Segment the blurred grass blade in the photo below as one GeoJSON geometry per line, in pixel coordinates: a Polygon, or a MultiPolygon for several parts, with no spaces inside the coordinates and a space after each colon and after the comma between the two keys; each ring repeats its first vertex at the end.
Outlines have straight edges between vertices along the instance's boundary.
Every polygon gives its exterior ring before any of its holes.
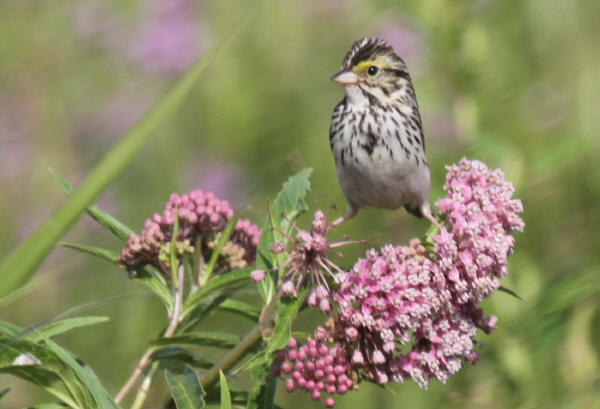
{"type": "Polygon", "coordinates": [[[173,375],[168,371],[165,371],[165,377],[173,398],[178,409],[200,409],[206,406],[203,399],[204,392],[195,370],[186,365],[183,375],[177,377],[173,375]]]}
{"type": "Polygon", "coordinates": [[[226,49],[248,20],[246,17],[228,37],[224,42],[210,49],[181,76],[161,99],[139,120],[130,129],[110,151],[105,154],[97,165],[87,176],[81,184],[55,212],[47,219],[5,259],[0,268],[0,276],[2,280],[0,287],[0,296],[5,295],[24,284],[33,274],[35,270],[42,262],[52,247],[74,223],[82,213],[100,194],[128,165],[157,127],[169,117],[181,103],[210,62],[216,60],[226,49]]]}
{"type": "MultiPolygon", "coordinates": [[[[134,231],[123,223],[109,214],[103,211],[97,206],[92,204],[86,208],[86,212],[96,221],[101,225],[105,227],[118,237],[124,241],[126,241],[134,231]]],[[[68,196],[73,192],[73,189],[64,178],[52,169],[48,169],[63,192],[68,196]]]]}
{"type": "Polygon", "coordinates": [[[6,395],[10,390],[10,388],[6,388],[1,391],[0,392],[0,399],[2,399],[2,397],[6,395]]]}
{"type": "Polygon", "coordinates": [[[220,404],[220,408],[223,409],[231,409],[231,397],[225,375],[224,375],[222,371],[219,371],[220,381],[221,400],[220,404]]]}

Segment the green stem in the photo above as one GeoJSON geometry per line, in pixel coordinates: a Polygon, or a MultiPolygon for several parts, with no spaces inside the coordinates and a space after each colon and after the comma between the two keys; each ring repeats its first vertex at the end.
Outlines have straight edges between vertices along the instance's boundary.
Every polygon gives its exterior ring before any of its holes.
{"type": "Polygon", "coordinates": [[[246,335],[238,345],[232,349],[219,361],[215,364],[201,377],[200,382],[202,386],[205,390],[214,384],[219,380],[219,372],[222,371],[225,373],[237,363],[253,348],[262,340],[263,325],[258,324],[246,335]]]}
{"type": "Polygon", "coordinates": [[[147,397],[154,373],[158,367],[158,361],[153,362],[148,371],[139,389],[135,399],[130,409],[140,409],[144,402],[147,397]]]}

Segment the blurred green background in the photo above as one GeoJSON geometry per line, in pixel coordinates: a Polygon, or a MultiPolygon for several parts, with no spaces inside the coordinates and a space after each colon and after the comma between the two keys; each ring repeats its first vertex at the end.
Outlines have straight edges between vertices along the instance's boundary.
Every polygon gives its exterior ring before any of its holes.
{"type": "MultiPolygon", "coordinates": [[[[445,166],[465,156],[502,168],[524,202],[525,232],[516,236],[516,249],[503,284],[524,297],[522,301],[500,292],[485,302],[486,313],[499,316],[498,329],[489,336],[481,335],[483,354],[476,366],[466,366],[444,385],[434,381],[427,392],[412,382],[391,386],[392,393],[363,383],[362,390],[337,399],[337,408],[600,408],[600,172],[597,161],[600,156],[600,2],[579,0],[422,0],[418,2],[350,0],[268,1],[264,4],[235,0],[177,0],[54,2],[0,1],[0,256],[2,260],[65,199],[46,170],[52,166],[72,184],[78,184],[93,165],[164,91],[177,75],[250,12],[254,17],[224,56],[212,64],[182,107],[156,134],[128,168],[100,197],[97,204],[139,231],[145,218],[162,209],[170,193],[199,188],[213,191],[259,225],[263,223],[265,205],[291,172],[313,166],[311,210],[337,204],[336,216],[346,210],[327,142],[330,113],[342,94],[341,87],[329,81],[353,41],[367,34],[385,37],[406,60],[413,77],[423,119],[432,174],[432,201],[441,196],[445,166]]],[[[161,329],[166,319],[158,301],[129,281],[124,271],[66,249],[56,248],[40,269],[34,291],[1,308],[0,318],[24,327],[57,315],[109,315],[110,323],[67,334],[57,340],[92,366],[112,394],[117,392],[147,344],[161,329]]],[[[401,212],[366,210],[337,231],[370,241],[347,251],[344,263],[350,264],[368,248],[391,242],[400,244],[422,234],[428,225],[401,212]]],[[[0,376],[0,389],[12,387],[0,407],[16,408],[40,402],[45,393],[13,377],[0,376]]],[[[65,240],[119,249],[120,243],[84,215],[65,240]]],[[[275,402],[285,408],[322,408],[303,393],[287,394],[281,387],[275,402]]],[[[205,329],[218,329],[244,334],[251,325],[233,316],[213,317],[205,329]]],[[[158,408],[164,396],[163,381],[159,381],[145,408],[158,408]]],[[[309,314],[300,329],[313,330],[322,317],[309,314]]],[[[243,375],[230,378],[234,387],[247,385],[243,375]]],[[[255,300],[251,287],[240,296],[255,300]]],[[[299,221],[308,227],[309,215],[299,221]]]]}

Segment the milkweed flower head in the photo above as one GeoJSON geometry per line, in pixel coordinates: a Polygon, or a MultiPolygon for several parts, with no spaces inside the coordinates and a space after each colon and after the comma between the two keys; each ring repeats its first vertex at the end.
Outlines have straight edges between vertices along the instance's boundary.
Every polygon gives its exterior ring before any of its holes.
{"type": "Polygon", "coordinates": [[[303,390],[310,395],[313,400],[320,400],[327,407],[333,407],[335,403],[333,396],[337,394],[341,395],[357,387],[357,375],[352,368],[351,362],[347,359],[345,351],[337,345],[331,346],[326,340],[328,332],[325,328],[319,327],[303,346],[299,346],[295,338],[291,338],[285,351],[280,351],[277,356],[277,363],[273,366],[272,373],[283,378],[285,382],[285,388],[287,392],[292,392],[297,389],[303,390]]]}
{"type": "Polygon", "coordinates": [[[438,317],[450,303],[450,293],[446,288],[446,279],[435,263],[426,257],[427,251],[418,239],[413,239],[409,246],[399,246],[385,245],[379,253],[373,249],[367,251],[366,257],[359,260],[348,273],[344,281],[333,296],[338,306],[338,314],[335,320],[335,338],[349,350],[352,363],[360,365],[368,379],[380,384],[384,384],[392,380],[400,380],[403,376],[397,361],[405,349],[422,344],[428,335],[432,333],[438,317]]]}
{"type": "Polygon", "coordinates": [[[309,296],[309,305],[318,306],[324,312],[328,312],[332,309],[329,301],[330,291],[328,278],[334,282],[339,282],[339,276],[345,272],[328,258],[330,254],[336,254],[340,257],[344,256],[335,249],[348,244],[358,243],[362,241],[328,241],[325,236],[328,230],[327,217],[320,209],[314,214],[310,232],[300,229],[293,221],[288,221],[297,233],[295,237],[283,234],[287,240],[287,245],[282,241],[277,241],[269,248],[274,254],[287,253],[287,257],[282,267],[286,271],[280,283],[280,290],[283,295],[297,297],[299,290],[303,284],[308,283],[312,290],[309,296]]]}
{"type": "Polygon", "coordinates": [[[518,214],[524,210],[520,200],[512,199],[514,191],[512,184],[504,179],[504,175],[500,169],[492,171],[482,162],[463,158],[458,164],[447,166],[447,174],[444,188],[448,193],[447,197],[435,202],[445,220],[446,230],[433,238],[437,263],[448,280],[448,288],[453,294],[453,298],[460,304],[480,302],[500,286],[499,279],[507,274],[507,258],[513,253],[514,239],[512,234],[516,231],[523,231],[524,223],[518,214]]]}
{"type": "MultiPolygon", "coordinates": [[[[178,235],[175,243],[177,255],[181,257],[186,254],[192,254],[198,242],[203,253],[208,253],[213,249],[220,234],[228,223],[234,216],[234,212],[227,201],[216,198],[213,193],[200,190],[193,190],[187,194],[172,194],[161,215],[157,213],[144,222],[144,228],[140,235],[132,234],[118,257],[119,266],[127,269],[131,274],[135,274],[135,270],[149,264],[156,267],[165,274],[169,275],[169,259],[171,251],[171,244],[176,214],[178,218],[178,235]]],[[[247,220],[240,219],[236,223],[228,241],[221,251],[220,260],[222,270],[238,269],[255,262],[256,250],[261,232],[259,228],[247,220]]]]}

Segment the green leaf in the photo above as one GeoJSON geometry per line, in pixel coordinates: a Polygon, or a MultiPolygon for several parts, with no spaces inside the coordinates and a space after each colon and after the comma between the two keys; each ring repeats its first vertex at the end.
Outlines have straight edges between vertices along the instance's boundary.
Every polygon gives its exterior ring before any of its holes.
{"type": "MultiPolygon", "coordinates": [[[[310,189],[309,177],[312,172],[312,168],[308,168],[289,178],[283,185],[282,189],[278,194],[269,209],[268,217],[262,232],[257,250],[257,268],[267,271],[271,270],[278,264],[276,256],[270,250],[271,245],[279,238],[279,233],[275,230],[280,230],[286,234],[290,232],[291,228],[289,222],[282,218],[283,213],[288,220],[292,221],[300,214],[308,210],[308,206],[305,200],[306,195],[310,189]]],[[[268,275],[258,286],[260,292],[265,302],[269,302],[274,295],[275,281],[268,275]]]]}
{"type": "Polygon", "coordinates": [[[240,340],[239,336],[232,334],[213,332],[194,332],[171,336],[167,338],[159,338],[150,342],[150,345],[154,347],[160,346],[181,345],[181,344],[188,345],[196,345],[223,348],[230,348],[236,345],[240,340]]]}
{"type": "Polygon", "coordinates": [[[160,361],[160,369],[164,370],[168,370],[173,373],[182,374],[184,369],[184,365],[188,364],[194,368],[207,369],[213,366],[212,362],[189,350],[178,347],[166,347],[158,350],[153,353],[152,358],[153,361],[160,361]]]}
{"type": "MultiPolygon", "coordinates": [[[[130,236],[134,231],[123,223],[109,214],[103,211],[97,206],[92,204],[86,208],[86,211],[90,217],[106,228],[119,238],[124,241],[128,240],[130,236]]],[[[68,196],[73,192],[73,189],[64,178],[52,169],[48,169],[63,192],[68,196]]]]}
{"type": "Polygon", "coordinates": [[[303,287],[298,294],[298,298],[290,297],[281,297],[278,301],[278,311],[275,317],[275,323],[272,334],[263,352],[258,353],[243,366],[243,369],[250,372],[255,380],[264,372],[269,369],[273,361],[275,352],[285,347],[289,341],[291,334],[291,324],[298,312],[306,295],[307,289],[303,287]]]}
{"type": "Polygon", "coordinates": [[[4,321],[0,321],[0,335],[4,335],[13,336],[17,334],[21,331],[21,328],[10,323],[4,321]]]}
{"type": "Polygon", "coordinates": [[[296,316],[302,304],[308,289],[304,288],[299,291],[297,298],[293,297],[281,297],[278,301],[278,311],[275,320],[275,324],[272,335],[267,346],[266,353],[270,354],[285,347],[289,341],[291,334],[291,323],[296,316]]]}
{"type": "Polygon", "coordinates": [[[23,285],[34,273],[54,245],[69,229],[86,209],[114,179],[119,176],[132,160],[159,125],[172,115],[201,76],[210,62],[214,62],[226,49],[248,20],[247,17],[242,24],[238,24],[224,42],[210,49],[181,76],[166,93],[126,133],[114,147],[101,158],[98,164],[86,177],[80,185],[54,213],[47,219],[6,258],[0,266],[0,276],[3,280],[0,284],[0,298],[23,285]]]}
{"type": "Polygon", "coordinates": [[[34,328],[29,332],[27,328],[23,329],[29,333],[23,338],[36,342],[71,330],[80,327],[92,325],[109,321],[109,317],[95,316],[90,316],[88,317],[83,317],[71,318],[55,322],[53,322],[38,328],[34,328]]]}
{"type": "Polygon", "coordinates": [[[220,378],[221,400],[221,406],[220,404],[221,409],[231,409],[231,397],[225,375],[224,375],[222,371],[219,371],[220,378]]]}
{"type": "Polygon", "coordinates": [[[28,406],[22,409],[61,409],[68,408],[69,406],[65,404],[53,403],[43,403],[45,404],[40,404],[33,406],[28,406]]]}
{"type": "Polygon", "coordinates": [[[253,306],[247,303],[240,301],[231,299],[227,299],[218,306],[218,310],[230,312],[241,316],[250,320],[254,322],[258,321],[260,313],[260,309],[253,306]]]}
{"type": "Polygon", "coordinates": [[[184,310],[183,315],[188,314],[195,305],[200,302],[203,298],[217,290],[237,284],[250,281],[250,274],[253,269],[247,268],[230,272],[214,277],[207,282],[204,286],[194,293],[188,296],[184,304],[184,310]]]}
{"type": "MultiPolygon", "coordinates": [[[[230,389],[231,401],[232,405],[241,406],[245,406],[248,400],[249,393],[247,391],[243,391],[230,389]]],[[[220,389],[214,388],[210,388],[206,393],[204,399],[207,404],[219,404],[221,400],[220,389]]]]}
{"type": "Polygon", "coordinates": [[[189,332],[205,318],[208,314],[216,309],[230,296],[230,292],[224,293],[224,294],[219,291],[215,291],[211,296],[206,298],[196,305],[187,313],[177,329],[177,333],[184,333],[189,332]]]}
{"type": "Polygon", "coordinates": [[[118,253],[108,249],[98,247],[86,246],[81,245],[72,243],[64,242],[59,242],[58,244],[64,247],[76,250],[77,251],[98,257],[106,261],[108,261],[116,265],[117,261],[118,253]]]}
{"type": "Polygon", "coordinates": [[[205,407],[205,404],[203,398],[204,393],[196,372],[187,365],[182,376],[173,376],[169,371],[165,371],[165,377],[173,398],[178,409],[199,409],[205,407]]]}
{"type": "Polygon", "coordinates": [[[81,383],[72,370],[53,351],[43,344],[37,344],[27,340],[9,337],[10,338],[0,338],[0,373],[8,373],[26,380],[42,387],[62,401],[74,408],[95,408],[94,402],[85,384],[81,383]]]}
{"type": "Polygon", "coordinates": [[[136,274],[131,279],[136,282],[144,285],[147,287],[158,296],[166,307],[168,311],[172,311],[174,302],[173,299],[173,295],[169,289],[165,280],[161,273],[156,271],[153,269],[149,270],[148,268],[143,268],[136,270],[136,274]]]}
{"type": "MultiPolygon", "coordinates": [[[[179,261],[177,255],[177,248],[176,246],[179,233],[179,222],[178,209],[175,205],[174,216],[173,215],[174,221],[170,246],[170,269],[175,289],[179,288],[179,282],[178,273],[179,261]]],[[[183,283],[180,284],[183,286],[183,283]]]]}
{"type": "MultiPolygon", "coordinates": [[[[132,278],[133,280],[146,286],[154,292],[161,300],[168,310],[172,309],[173,302],[172,295],[160,273],[153,274],[144,268],[141,268],[137,270],[132,278]]],[[[61,242],[60,245],[88,254],[98,257],[117,265],[117,260],[118,254],[112,250],[96,247],[85,246],[72,243],[61,242]]]]}
{"type": "Polygon", "coordinates": [[[230,220],[223,231],[219,236],[218,240],[212,252],[209,262],[205,265],[203,277],[201,285],[205,284],[211,276],[219,256],[222,249],[229,240],[231,234],[239,218],[239,215],[236,215],[230,220]]]}
{"type": "Polygon", "coordinates": [[[247,409],[275,409],[274,400],[276,389],[276,378],[269,372],[265,381],[260,383],[251,389],[248,399],[247,405],[247,409]]]}
{"type": "Polygon", "coordinates": [[[48,347],[52,351],[76,374],[82,384],[86,386],[87,389],[93,398],[98,408],[107,409],[118,409],[120,408],[104,387],[91,368],[81,360],[75,358],[67,351],[49,339],[45,339],[44,342],[48,347]]]}

